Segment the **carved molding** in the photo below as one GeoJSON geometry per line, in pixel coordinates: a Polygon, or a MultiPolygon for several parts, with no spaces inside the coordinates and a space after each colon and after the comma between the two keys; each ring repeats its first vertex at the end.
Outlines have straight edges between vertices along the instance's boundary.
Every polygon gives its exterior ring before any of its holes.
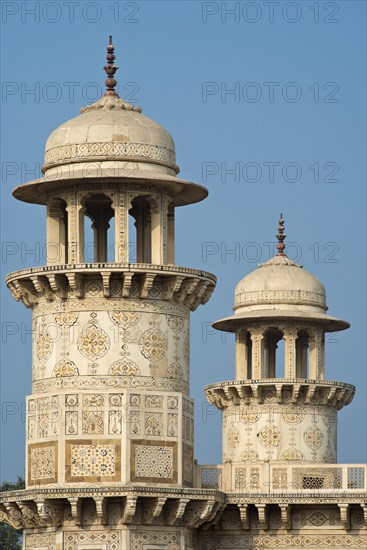
{"type": "Polygon", "coordinates": [[[327,308],[325,301],[325,296],[326,295],[314,292],[302,290],[262,290],[258,291],[242,292],[235,295],[235,309],[244,305],[254,304],[275,303],[283,303],[310,305],[321,307],[326,310],[327,308]]]}
{"type": "Polygon", "coordinates": [[[162,290],[163,301],[169,301],[188,306],[192,312],[201,304],[206,302],[214,290],[216,282],[215,276],[205,272],[183,268],[166,266],[155,266],[148,264],[128,264],[124,266],[113,264],[78,264],[74,265],[57,266],[57,275],[55,267],[34,268],[13,273],[7,277],[7,284],[13,296],[17,301],[21,300],[27,308],[31,308],[42,301],[50,302],[71,297],[88,298],[88,289],[85,284],[86,278],[92,275],[99,279],[104,298],[137,298],[132,292],[132,285],[135,280],[139,290],[138,299],[155,298],[149,294],[154,284],[158,285],[162,290]],[[119,283],[120,291],[116,294],[116,283],[119,283]]]}
{"type": "Polygon", "coordinates": [[[101,160],[107,160],[148,162],[162,164],[171,168],[177,172],[175,152],[167,147],[149,144],[126,142],[99,142],[94,143],[68,144],[49,149],[45,154],[45,162],[43,170],[47,170],[51,167],[74,162],[81,162],[101,160]]]}
{"type": "Polygon", "coordinates": [[[264,394],[270,390],[274,392],[279,404],[288,403],[288,394],[290,394],[290,402],[293,404],[308,404],[312,406],[312,401],[318,404],[327,405],[339,410],[350,403],[354,397],[355,387],[346,383],[330,381],[315,382],[311,380],[303,379],[268,379],[264,380],[234,381],[208,385],[205,388],[206,396],[209,402],[221,410],[231,405],[248,404],[255,403],[260,404],[264,404],[264,394]],[[287,399],[282,395],[287,391],[287,399]]]}

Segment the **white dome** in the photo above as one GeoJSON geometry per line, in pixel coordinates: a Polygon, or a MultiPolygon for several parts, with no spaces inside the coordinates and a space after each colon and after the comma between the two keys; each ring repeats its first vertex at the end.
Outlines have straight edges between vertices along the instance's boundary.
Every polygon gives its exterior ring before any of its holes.
{"type": "Polygon", "coordinates": [[[285,308],[289,309],[289,305],[310,309],[327,310],[325,289],[323,285],[317,278],[289,259],[285,256],[276,256],[242,279],[237,285],[235,291],[235,302],[234,309],[237,313],[251,309],[285,308]]]}
{"type": "Polygon", "coordinates": [[[321,326],[326,331],[334,331],[343,330],[349,327],[349,323],[327,314],[326,293],[323,284],[315,277],[284,255],[277,255],[241,280],[236,286],[235,293],[234,315],[215,322],[213,326],[220,330],[234,332],[241,327],[267,319],[270,322],[276,323],[281,320],[304,321],[321,326]]]}
{"type": "Polygon", "coordinates": [[[45,163],[42,171],[47,175],[47,171],[54,168],[74,163],[119,162],[143,163],[149,165],[149,169],[176,175],[179,171],[176,163],[174,142],[170,134],[161,126],[141,113],[141,109],[131,105],[117,96],[104,96],[94,104],[81,110],[81,114],[62,124],[52,132],[46,143],[45,152],[45,163]]]}

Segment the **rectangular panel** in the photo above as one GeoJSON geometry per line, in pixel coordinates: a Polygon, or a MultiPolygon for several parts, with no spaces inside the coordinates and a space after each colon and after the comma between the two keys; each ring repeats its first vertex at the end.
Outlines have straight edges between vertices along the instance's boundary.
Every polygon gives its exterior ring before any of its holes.
{"type": "Polygon", "coordinates": [[[133,440],[131,443],[131,481],[177,483],[177,443],[171,441],[133,440]]]}
{"type": "Polygon", "coordinates": [[[33,485],[53,483],[57,483],[58,459],[58,444],[54,441],[50,441],[46,442],[38,443],[28,445],[28,485],[33,485]]]}
{"type": "Polygon", "coordinates": [[[121,478],[121,446],[119,441],[113,440],[70,440],[66,442],[66,462],[65,467],[66,481],[70,482],[91,481],[119,481],[121,478]]]}

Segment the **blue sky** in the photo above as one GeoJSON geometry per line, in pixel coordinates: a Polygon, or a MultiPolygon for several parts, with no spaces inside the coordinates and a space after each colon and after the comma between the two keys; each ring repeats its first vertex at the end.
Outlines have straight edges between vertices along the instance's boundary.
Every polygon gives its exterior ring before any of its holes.
{"type": "MultiPolygon", "coordinates": [[[[145,114],[169,129],[175,141],[182,178],[207,185],[210,198],[199,204],[179,209],[177,220],[177,265],[209,270],[218,276],[218,287],[209,303],[192,314],[191,383],[196,405],[196,456],[200,463],[221,462],[221,414],[205,415],[204,384],[234,378],[234,341],[211,330],[208,324],[231,313],[235,283],[269,257],[269,241],[274,243],[279,213],[284,212],[289,254],[323,281],[327,289],[329,313],[351,321],[351,330],[328,337],[326,378],[356,384],[357,392],[354,402],[339,413],[338,461],[358,464],[366,460],[365,255],[366,215],[365,189],[366,171],[364,155],[366,146],[365,77],[365,1],[313,2],[241,2],[155,1],[129,2],[106,0],[102,2],[2,2],[2,148],[1,226],[2,248],[2,281],[8,272],[44,263],[45,214],[43,207],[24,204],[11,197],[12,188],[39,175],[46,138],[62,122],[78,114],[80,107],[93,102],[103,86],[106,42],[110,33],[114,36],[121,96],[141,105],[145,114]]],[[[24,395],[31,393],[31,363],[30,312],[14,301],[3,282],[1,286],[2,322],[1,391],[2,406],[0,479],[12,480],[24,472],[24,395]]]]}

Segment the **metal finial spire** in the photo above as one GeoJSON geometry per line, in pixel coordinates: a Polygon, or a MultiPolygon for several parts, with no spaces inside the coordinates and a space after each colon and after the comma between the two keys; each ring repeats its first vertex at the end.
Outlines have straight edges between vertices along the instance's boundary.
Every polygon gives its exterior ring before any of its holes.
{"type": "Polygon", "coordinates": [[[284,241],[286,237],[286,235],[284,235],[284,221],[282,213],[280,215],[278,230],[278,234],[276,236],[278,241],[277,245],[277,249],[278,251],[277,256],[285,256],[285,255],[284,251],[285,247],[284,241]]]}
{"type": "Polygon", "coordinates": [[[105,82],[107,89],[104,96],[112,96],[119,97],[115,89],[117,82],[114,77],[115,74],[118,69],[118,67],[114,65],[115,56],[114,53],[114,47],[112,41],[112,35],[109,38],[109,44],[107,48],[107,64],[103,67],[108,77],[105,82]]]}

